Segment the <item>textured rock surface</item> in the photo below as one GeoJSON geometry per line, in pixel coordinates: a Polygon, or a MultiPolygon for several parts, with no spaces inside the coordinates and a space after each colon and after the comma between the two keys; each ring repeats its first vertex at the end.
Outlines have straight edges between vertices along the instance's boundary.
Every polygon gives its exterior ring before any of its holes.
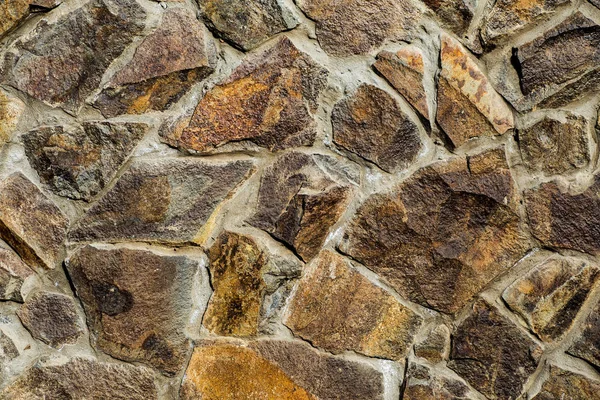
{"type": "Polygon", "coordinates": [[[425,399],[448,400],[470,399],[473,398],[473,394],[465,383],[455,379],[436,375],[427,367],[419,364],[411,363],[408,367],[406,378],[405,386],[402,399],[407,400],[420,400],[425,399]]]}
{"type": "Polygon", "coordinates": [[[29,15],[29,1],[25,0],[18,0],[14,1],[3,1],[0,7],[0,38],[6,33],[17,26],[21,22],[29,15]]]}
{"type": "MultiPolygon", "coordinates": [[[[14,343],[8,336],[0,331],[0,361],[3,363],[7,363],[13,359],[19,356],[19,352],[14,343]]],[[[2,378],[3,373],[0,373],[0,378],[2,378]]]]}
{"type": "Polygon", "coordinates": [[[5,300],[21,302],[23,301],[23,297],[21,291],[24,282],[29,276],[33,275],[33,271],[24,263],[14,251],[4,244],[0,245],[0,300],[5,300]]]}
{"type": "Polygon", "coordinates": [[[542,386],[540,392],[531,400],[548,400],[571,399],[582,399],[596,400],[600,399],[600,381],[591,380],[581,375],[565,370],[560,369],[559,367],[551,366],[549,376],[542,386]]]}
{"type": "Polygon", "coordinates": [[[578,335],[570,348],[569,348],[568,353],[581,358],[589,362],[598,368],[600,368],[600,304],[596,304],[594,308],[583,324],[583,331],[578,335]]]}
{"type": "Polygon", "coordinates": [[[19,99],[1,90],[0,91],[0,147],[11,140],[16,129],[16,127],[20,120],[25,109],[25,104],[19,99]]]}
{"type": "Polygon", "coordinates": [[[461,36],[465,34],[473,18],[477,0],[424,0],[425,4],[434,11],[444,26],[457,35],[461,36]]]}
{"type": "Polygon", "coordinates": [[[450,331],[446,325],[439,325],[430,327],[424,340],[414,345],[414,352],[417,357],[425,358],[432,363],[436,363],[441,361],[447,359],[449,351],[450,341],[450,331]]]}

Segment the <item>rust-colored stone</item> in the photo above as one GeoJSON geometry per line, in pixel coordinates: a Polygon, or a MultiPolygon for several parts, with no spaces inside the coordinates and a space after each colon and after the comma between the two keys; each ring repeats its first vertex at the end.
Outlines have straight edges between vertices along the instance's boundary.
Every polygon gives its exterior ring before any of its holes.
{"type": "Polygon", "coordinates": [[[14,132],[25,109],[25,104],[19,99],[13,96],[12,96],[0,89],[0,148],[12,139],[14,132]]]}
{"type": "Polygon", "coordinates": [[[582,331],[575,339],[568,352],[570,354],[583,359],[589,362],[597,368],[600,368],[600,303],[595,305],[592,311],[583,324],[582,331]]]}
{"type": "Polygon", "coordinates": [[[428,329],[427,334],[424,340],[414,345],[414,352],[417,357],[425,358],[432,363],[437,363],[447,359],[449,353],[450,341],[450,332],[447,326],[442,324],[442,325],[433,326],[428,329]]]}
{"type": "Polygon", "coordinates": [[[29,0],[5,0],[0,5],[0,38],[6,33],[20,24],[30,13],[29,4],[29,0]]]}
{"type": "Polygon", "coordinates": [[[34,273],[21,259],[14,251],[4,244],[0,244],[0,300],[4,300],[22,302],[23,300],[21,289],[25,280],[34,273]]]}
{"type": "Polygon", "coordinates": [[[544,382],[539,393],[532,397],[532,400],[565,400],[569,399],[576,400],[600,400],[600,381],[589,379],[582,375],[554,366],[550,366],[550,370],[548,378],[544,382]]]}
{"type": "Polygon", "coordinates": [[[409,363],[404,384],[403,400],[423,400],[427,399],[436,400],[469,400],[474,398],[474,395],[465,383],[459,380],[441,375],[438,375],[426,366],[413,363],[409,363]]]}

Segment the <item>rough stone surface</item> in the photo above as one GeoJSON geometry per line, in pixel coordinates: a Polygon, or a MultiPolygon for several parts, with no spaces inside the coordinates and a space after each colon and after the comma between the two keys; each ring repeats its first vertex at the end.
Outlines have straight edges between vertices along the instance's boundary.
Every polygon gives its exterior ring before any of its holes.
{"type": "Polygon", "coordinates": [[[242,345],[237,343],[220,341],[203,341],[194,351],[183,382],[181,395],[183,400],[188,400],[200,398],[208,400],[225,400],[258,398],[271,400],[306,399],[338,399],[375,400],[382,399],[383,382],[381,373],[364,364],[345,360],[315,351],[310,346],[296,342],[274,341],[257,341],[242,345]]]}
{"type": "Polygon", "coordinates": [[[26,265],[14,251],[4,244],[0,246],[0,300],[4,300],[22,302],[23,298],[21,291],[24,282],[29,276],[33,275],[33,271],[26,265]]]}
{"type": "Polygon", "coordinates": [[[424,0],[424,3],[433,10],[444,26],[460,37],[466,33],[473,18],[477,0],[424,0]]]}
{"type": "MultiPolygon", "coordinates": [[[[0,331],[0,360],[4,363],[8,362],[15,358],[19,356],[19,352],[14,343],[7,335],[0,331]]],[[[1,373],[0,376],[1,378],[1,373]]]]}
{"type": "Polygon", "coordinates": [[[446,400],[473,399],[473,394],[465,383],[455,379],[437,375],[428,367],[410,362],[406,376],[406,380],[402,400],[420,400],[427,399],[446,400]]]}
{"type": "Polygon", "coordinates": [[[526,380],[536,369],[541,350],[537,344],[490,305],[482,301],[478,301],[473,307],[472,313],[457,327],[453,337],[451,353],[451,360],[448,365],[476,389],[489,398],[506,399],[514,399],[518,397],[526,380]]]}
{"type": "Polygon", "coordinates": [[[527,236],[522,229],[518,215],[512,206],[516,198],[513,181],[501,148],[464,159],[458,158],[446,163],[438,163],[422,169],[388,193],[375,194],[364,202],[345,231],[340,249],[381,276],[403,296],[422,305],[446,312],[456,312],[498,275],[514,264],[529,248],[527,236]]]}
{"type": "Polygon", "coordinates": [[[64,243],[69,223],[66,217],[56,205],[47,197],[30,181],[22,173],[16,172],[0,183],[0,236],[20,255],[22,259],[30,265],[44,267],[52,269],[62,260],[64,251],[64,243]]]}
{"type": "Polygon", "coordinates": [[[58,125],[38,128],[27,133],[22,138],[26,154],[32,167],[36,170],[42,181],[56,194],[74,199],[90,200],[107,186],[138,143],[148,131],[148,125],[136,123],[84,122],[81,127],[70,128],[58,125]]]}
{"type": "Polygon", "coordinates": [[[188,353],[188,341],[183,331],[189,318],[192,305],[192,285],[197,266],[196,262],[184,256],[165,256],[142,250],[116,249],[103,249],[86,246],[68,260],[67,267],[78,297],[82,300],[95,346],[116,358],[132,361],[145,362],[167,374],[174,374],[184,367],[188,353]]]}
{"type": "Polygon", "coordinates": [[[551,341],[559,338],[570,329],[576,316],[587,298],[590,291],[595,285],[600,275],[600,271],[597,267],[588,265],[584,262],[557,257],[553,257],[539,265],[507,288],[503,295],[504,300],[513,310],[521,315],[528,323],[533,331],[546,341],[551,341]]]}
{"type": "Polygon", "coordinates": [[[548,378],[542,386],[540,392],[533,397],[532,400],[559,400],[563,399],[584,400],[596,400],[600,399],[600,381],[593,380],[589,379],[582,375],[553,366],[551,366],[548,378]]]}
{"type": "Polygon", "coordinates": [[[12,139],[17,126],[25,110],[25,104],[19,99],[1,90],[0,91],[0,148],[12,139]]]}
{"type": "Polygon", "coordinates": [[[250,161],[207,162],[189,158],[165,158],[157,161],[136,161],[121,177],[114,187],[94,205],[87,212],[69,233],[70,239],[76,241],[89,241],[100,240],[112,242],[134,240],[167,243],[189,243],[194,241],[200,233],[201,229],[215,210],[249,174],[253,165],[250,161]]]}
{"type": "Polygon", "coordinates": [[[597,368],[600,368],[600,304],[596,304],[592,311],[583,324],[583,330],[576,338],[572,345],[568,350],[569,354],[579,357],[589,362],[597,368]]]}
{"type": "Polygon", "coordinates": [[[422,146],[417,125],[400,109],[399,105],[391,96],[381,89],[371,85],[363,84],[353,94],[336,104],[332,111],[333,139],[335,143],[367,160],[376,164],[381,168],[389,172],[404,168],[413,162],[418,155],[422,146]]]}
{"type": "Polygon", "coordinates": [[[414,352],[417,357],[425,358],[432,363],[437,363],[447,359],[449,353],[450,341],[450,331],[446,325],[436,325],[438,326],[433,326],[427,331],[427,335],[423,341],[415,344],[414,348],[414,352]]]}
{"type": "Polygon", "coordinates": [[[28,0],[16,0],[12,1],[3,1],[0,5],[0,39],[5,34],[20,24],[30,13],[28,0]]]}

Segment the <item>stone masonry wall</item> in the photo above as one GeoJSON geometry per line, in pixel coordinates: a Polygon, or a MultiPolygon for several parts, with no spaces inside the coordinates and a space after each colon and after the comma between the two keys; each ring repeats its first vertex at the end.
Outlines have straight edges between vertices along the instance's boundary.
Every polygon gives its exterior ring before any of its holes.
{"type": "Polygon", "coordinates": [[[255,0],[0,0],[0,400],[145,400],[160,399],[245,400],[330,399],[353,400],[494,399],[579,400],[600,399],[600,176],[598,169],[598,112],[600,97],[600,1],[594,0],[255,0]]]}

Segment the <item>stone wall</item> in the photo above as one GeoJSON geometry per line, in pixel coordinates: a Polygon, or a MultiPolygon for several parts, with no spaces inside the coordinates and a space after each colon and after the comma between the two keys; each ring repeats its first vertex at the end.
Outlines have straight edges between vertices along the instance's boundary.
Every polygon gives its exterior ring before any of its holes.
{"type": "Polygon", "coordinates": [[[600,5],[597,0],[189,0],[162,2],[137,0],[0,0],[0,399],[181,399],[226,400],[341,399],[345,400],[500,399],[600,399],[600,187],[597,131],[600,73],[600,5]]]}

